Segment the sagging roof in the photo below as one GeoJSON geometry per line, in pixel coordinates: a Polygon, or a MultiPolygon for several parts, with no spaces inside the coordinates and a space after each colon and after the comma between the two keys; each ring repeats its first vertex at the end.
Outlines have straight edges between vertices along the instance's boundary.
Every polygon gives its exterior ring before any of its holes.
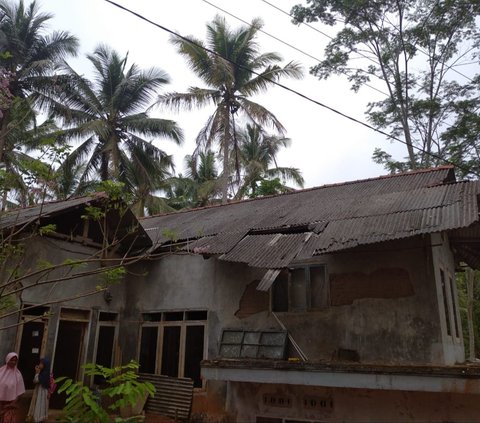
{"type": "MultiPolygon", "coordinates": [[[[109,199],[106,193],[101,192],[90,195],[63,200],[49,202],[24,208],[19,208],[10,210],[0,213],[0,230],[5,231],[14,229],[17,231],[29,230],[32,225],[44,225],[52,223],[56,224],[57,228],[61,233],[67,230],[73,232],[72,227],[75,226],[75,231],[79,231],[78,226],[84,223],[81,215],[86,215],[85,208],[89,206],[99,206],[109,199]]],[[[138,249],[147,248],[152,245],[150,239],[131,211],[125,208],[125,212],[120,213],[118,208],[113,207],[107,211],[108,215],[108,225],[116,229],[115,236],[121,240],[121,242],[130,248],[138,249]]],[[[97,236],[102,237],[101,233],[97,236]]],[[[101,243],[101,239],[97,240],[101,243]]]]}
{"type": "Polygon", "coordinates": [[[477,197],[480,191],[480,183],[475,181],[456,182],[452,166],[436,168],[313,188],[290,193],[146,218],[141,221],[156,248],[175,241],[187,243],[185,249],[192,252],[207,255],[219,255],[222,260],[245,263],[254,267],[277,269],[286,267],[295,260],[304,260],[318,255],[352,248],[357,246],[411,237],[423,234],[466,228],[479,221],[477,197]]]}

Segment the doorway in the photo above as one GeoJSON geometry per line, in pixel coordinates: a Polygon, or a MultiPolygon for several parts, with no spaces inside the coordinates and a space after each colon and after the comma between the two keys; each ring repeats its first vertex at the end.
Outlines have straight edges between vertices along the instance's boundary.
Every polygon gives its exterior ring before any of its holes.
{"type": "Polygon", "coordinates": [[[31,321],[23,324],[22,333],[19,351],[19,355],[18,368],[22,374],[26,389],[34,389],[33,379],[35,372],[35,365],[38,364],[43,352],[42,348],[45,330],[45,323],[42,321],[31,321]]]}
{"type": "MultiPolygon", "coordinates": [[[[58,328],[54,359],[53,372],[55,377],[65,376],[76,381],[80,379],[80,366],[84,344],[84,341],[88,323],[84,322],[64,320],[60,320],[58,328]]],[[[63,408],[65,399],[65,395],[61,395],[56,392],[51,399],[51,408],[63,408]]]]}

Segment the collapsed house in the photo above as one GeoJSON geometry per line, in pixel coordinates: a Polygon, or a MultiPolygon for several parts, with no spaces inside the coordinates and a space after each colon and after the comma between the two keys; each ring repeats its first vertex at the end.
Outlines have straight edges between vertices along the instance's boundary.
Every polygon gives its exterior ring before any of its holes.
{"type": "MultiPolygon", "coordinates": [[[[129,265],[125,281],[101,295],[29,308],[9,320],[28,319],[28,313],[50,311],[31,323],[41,324],[44,331],[29,330],[27,324],[0,331],[2,352],[17,348],[21,363],[29,352],[33,359],[45,354],[52,356],[54,373],[82,378],[81,363],[90,362],[111,365],[136,359],[145,378],[166,378],[173,383],[164,385],[171,394],[166,410],[180,417],[185,408],[209,421],[304,422],[369,421],[395,422],[414,421],[477,421],[480,410],[480,367],[466,363],[455,275],[464,265],[479,269],[480,225],[478,202],[480,183],[472,181],[456,182],[453,167],[444,167],[319,187],[286,194],[144,218],[136,226],[132,215],[116,220],[135,232],[114,252],[121,257],[141,250],[146,255],[129,265]],[[174,380],[189,380],[193,386],[193,401],[183,404],[181,390],[176,393],[174,380]]],[[[41,237],[41,245],[32,243],[32,264],[38,254],[58,255],[49,243],[61,243],[62,258],[86,248],[98,248],[87,229],[78,223],[84,206],[95,200],[86,198],[57,203],[61,211],[40,213],[64,226],[63,234],[78,225],[79,237],[59,237],[61,231],[41,237]]],[[[76,280],[49,290],[25,291],[20,304],[43,304],[52,299],[71,296],[81,287],[97,283],[93,280],[76,280]]]]}

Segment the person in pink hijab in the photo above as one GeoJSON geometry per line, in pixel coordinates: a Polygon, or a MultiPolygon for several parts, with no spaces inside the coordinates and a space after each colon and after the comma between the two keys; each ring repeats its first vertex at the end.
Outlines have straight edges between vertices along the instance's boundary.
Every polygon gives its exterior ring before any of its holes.
{"type": "Polygon", "coordinates": [[[0,423],[18,423],[18,407],[17,400],[25,391],[24,381],[20,371],[17,369],[18,355],[14,352],[8,353],[5,360],[6,364],[0,368],[0,423]]]}

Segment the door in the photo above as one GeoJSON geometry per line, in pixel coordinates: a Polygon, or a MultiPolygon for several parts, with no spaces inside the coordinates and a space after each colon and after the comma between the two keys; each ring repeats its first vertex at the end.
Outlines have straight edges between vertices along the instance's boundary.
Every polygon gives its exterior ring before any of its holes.
{"type": "Polygon", "coordinates": [[[35,374],[35,365],[38,364],[41,357],[42,349],[42,345],[45,329],[45,323],[41,321],[35,321],[31,322],[23,323],[21,342],[20,344],[18,368],[22,374],[25,384],[26,389],[34,389],[33,379],[35,374]]]}
{"type": "MultiPolygon", "coordinates": [[[[83,350],[84,338],[87,327],[87,323],[83,322],[70,321],[66,320],[60,320],[57,335],[55,350],[53,372],[55,377],[65,376],[73,379],[77,381],[80,374],[80,364],[81,354],[83,350]]],[[[65,397],[56,393],[51,397],[51,408],[63,408],[65,397]]]]}
{"type": "MultiPolygon", "coordinates": [[[[97,346],[95,362],[97,364],[106,367],[112,368],[115,337],[115,326],[100,326],[99,328],[97,346]]],[[[94,383],[98,385],[102,385],[104,381],[101,376],[94,376],[94,383]]]]}

